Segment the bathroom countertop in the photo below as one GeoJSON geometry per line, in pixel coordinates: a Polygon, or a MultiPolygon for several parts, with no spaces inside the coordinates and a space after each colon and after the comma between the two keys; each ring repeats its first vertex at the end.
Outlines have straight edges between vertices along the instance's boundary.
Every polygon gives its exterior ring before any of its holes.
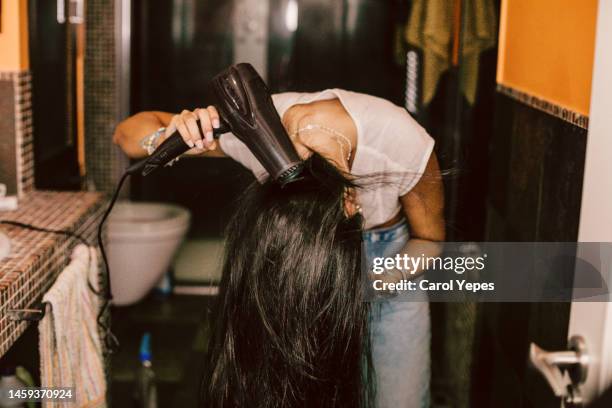
{"type": "MultiPolygon", "coordinates": [[[[11,240],[11,253],[0,261],[0,357],[4,354],[25,330],[29,322],[12,322],[6,314],[8,309],[20,309],[29,308],[39,301],[68,262],[72,248],[79,242],[73,238],[43,232],[39,232],[8,225],[0,224],[0,231],[6,234],[11,240]]],[[[94,245],[98,220],[105,208],[104,196],[100,193],[74,192],[34,191],[19,200],[19,210],[8,212],[0,211],[0,220],[11,220],[51,229],[64,229],[76,232],[94,245]]]]}

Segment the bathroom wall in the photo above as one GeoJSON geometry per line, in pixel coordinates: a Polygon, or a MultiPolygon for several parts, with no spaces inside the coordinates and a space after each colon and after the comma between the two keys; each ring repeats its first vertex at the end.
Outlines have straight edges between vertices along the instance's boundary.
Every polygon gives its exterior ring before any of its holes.
{"type": "Polygon", "coordinates": [[[33,189],[34,177],[34,168],[32,138],[31,96],[31,78],[29,70],[27,16],[27,0],[1,0],[2,4],[0,39],[0,118],[0,135],[0,183],[7,184],[8,194],[21,196],[25,193],[33,189]]]}
{"type": "Polygon", "coordinates": [[[26,0],[1,0],[2,10],[1,16],[2,20],[0,31],[0,70],[5,71],[27,70],[29,63],[28,53],[27,10],[27,4],[26,0]]]}
{"type": "MultiPolygon", "coordinates": [[[[110,192],[128,161],[111,142],[111,135],[119,119],[119,90],[117,77],[115,17],[115,0],[91,0],[87,2],[86,15],[85,96],[85,124],[86,162],[89,186],[105,192],[110,192]]],[[[9,194],[24,194],[34,188],[34,159],[32,133],[31,91],[32,81],[29,63],[28,36],[28,0],[0,0],[2,4],[0,40],[0,115],[3,119],[0,123],[0,183],[7,184],[9,194]]]]}
{"type": "Polygon", "coordinates": [[[489,238],[525,241],[572,241],[576,239],[581,191],[593,62],[597,0],[530,1],[526,0],[508,0],[502,2],[502,10],[497,78],[498,88],[496,111],[496,129],[491,145],[492,167],[490,172],[489,223],[489,238]]]}
{"type": "MultiPolygon", "coordinates": [[[[117,6],[122,0],[88,0],[86,10],[86,51],[84,63],[85,69],[85,150],[87,175],[89,187],[107,193],[112,192],[122,172],[127,166],[127,159],[113,143],[111,139],[114,128],[120,119],[120,101],[119,70],[121,62],[117,56],[118,37],[116,24],[117,6]]],[[[129,189],[125,186],[124,193],[129,189]]]]}
{"type": "Polygon", "coordinates": [[[498,61],[498,82],[503,85],[564,107],[581,114],[588,115],[590,99],[591,78],[593,65],[594,42],[598,0],[590,0],[513,0],[503,2],[500,36],[500,49],[498,61]]]}
{"type": "MultiPolygon", "coordinates": [[[[486,209],[487,219],[487,239],[493,241],[577,241],[587,135],[597,0],[530,1],[526,0],[503,0],[502,5],[495,108],[495,127],[489,147],[490,160],[486,209]]],[[[498,304],[488,303],[479,305],[479,327],[473,371],[472,406],[558,407],[559,403],[538,375],[526,366],[528,346],[532,341],[547,349],[566,349],[570,303],[536,303],[498,304]]]]}

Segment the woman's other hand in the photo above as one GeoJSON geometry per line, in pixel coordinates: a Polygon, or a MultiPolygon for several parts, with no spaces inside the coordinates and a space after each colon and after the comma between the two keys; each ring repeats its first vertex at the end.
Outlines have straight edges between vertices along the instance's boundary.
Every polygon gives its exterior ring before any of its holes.
{"type": "Polygon", "coordinates": [[[209,106],[206,108],[198,108],[192,111],[184,110],[179,114],[174,115],[170,121],[163,136],[159,142],[158,145],[177,130],[184,141],[191,149],[185,154],[192,155],[200,155],[205,152],[212,151],[217,149],[217,143],[213,136],[213,129],[219,128],[220,124],[219,115],[215,107],[209,106]]]}

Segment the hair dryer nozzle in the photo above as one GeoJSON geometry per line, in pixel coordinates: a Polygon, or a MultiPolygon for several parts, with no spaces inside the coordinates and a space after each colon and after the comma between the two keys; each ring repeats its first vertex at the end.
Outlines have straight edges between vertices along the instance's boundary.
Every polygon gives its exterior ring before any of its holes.
{"type": "Polygon", "coordinates": [[[212,82],[213,89],[217,98],[216,108],[231,130],[233,134],[243,142],[255,156],[273,179],[283,185],[297,179],[303,168],[302,161],[283,126],[280,118],[273,104],[270,93],[263,80],[252,66],[247,63],[241,63],[230,67],[216,76],[212,82]]]}

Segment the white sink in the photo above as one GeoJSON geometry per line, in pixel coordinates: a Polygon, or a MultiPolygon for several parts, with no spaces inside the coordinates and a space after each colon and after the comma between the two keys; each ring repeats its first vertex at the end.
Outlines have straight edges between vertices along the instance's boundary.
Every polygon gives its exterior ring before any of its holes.
{"type": "Polygon", "coordinates": [[[9,238],[4,234],[0,232],[0,261],[10,253],[11,246],[9,238]]]}

